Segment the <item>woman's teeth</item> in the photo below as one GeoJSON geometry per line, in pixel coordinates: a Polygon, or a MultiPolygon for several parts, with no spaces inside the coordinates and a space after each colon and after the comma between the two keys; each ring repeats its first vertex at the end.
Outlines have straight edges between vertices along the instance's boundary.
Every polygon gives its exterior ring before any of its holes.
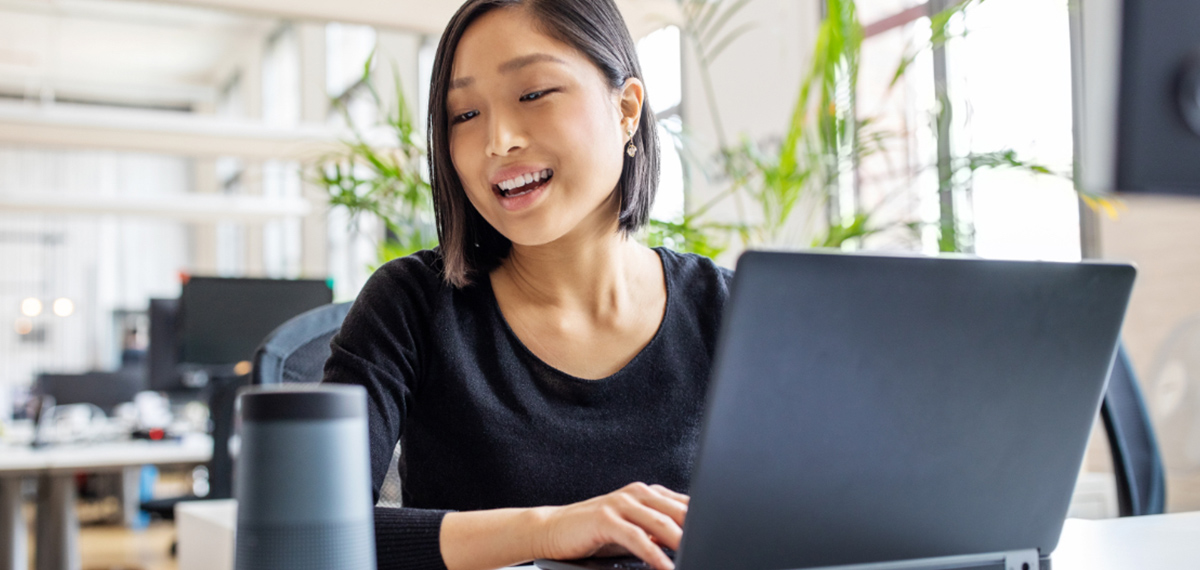
{"type": "Polygon", "coordinates": [[[497,186],[501,195],[507,197],[511,195],[517,195],[533,189],[532,185],[552,177],[554,172],[550,169],[545,169],[538,172],[521,175],[500,182],[497,186]]]}

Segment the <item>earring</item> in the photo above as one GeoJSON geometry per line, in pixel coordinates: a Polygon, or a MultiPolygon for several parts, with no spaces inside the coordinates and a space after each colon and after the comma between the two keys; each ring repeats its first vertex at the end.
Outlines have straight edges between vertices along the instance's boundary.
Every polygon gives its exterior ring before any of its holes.
{"type": "Polygon", "coordinates": [[[630,140],[626,148],[626,152],[629,157],[634,157],[637,152],[637,148],[633,142],[632,138],[634,131],[631,129],[627,131],[627,135],[630,139],[630,140]]]}

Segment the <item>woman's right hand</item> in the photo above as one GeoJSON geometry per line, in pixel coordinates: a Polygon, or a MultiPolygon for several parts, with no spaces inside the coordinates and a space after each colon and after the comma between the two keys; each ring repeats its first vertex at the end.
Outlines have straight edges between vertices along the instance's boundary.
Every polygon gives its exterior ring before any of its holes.
{"type": "Polygon", "coordinates": [[[690,497],[660,486],[634,483],[612,493],[567,506],[499,509],[448,513],[444,516],[439,536],[440,550],[448,570],[486,570],[516,565],[538,558],[568,560],[597,555],[633,554],[658,570],[673,570],[675,564],[662,552],[661,547],[678,549],[690,497]]]}
{"type": "Polygon", "coordinates": [[[541,511],[540,539],[535,542],[536,558],[559,559],[576,559],[599,555],[605,556],[629,553],[640,558],[658,570],[674,570],[674,563],[662,552],[661,546],[678,550],[690,498],[662,486],[634,483],[611,493],[578,503],[559,507],[548,507],[541,511]]]}

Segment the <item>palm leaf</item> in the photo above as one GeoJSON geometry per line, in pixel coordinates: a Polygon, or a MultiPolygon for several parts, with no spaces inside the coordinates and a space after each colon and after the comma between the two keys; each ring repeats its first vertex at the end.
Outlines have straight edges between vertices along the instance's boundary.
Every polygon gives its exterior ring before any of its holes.
{"type": "Polygon", "coordinates": [[[702,44],[710,44],[718,36],[723,28],[728,24],[730,20],[748,4],[750,0],[737,0],[724,11],[716,21],[712,23],[710,28],[709,21],[716,12],[716,8],[722,2],[713,2],[714,9],[708,15],[707,20],[701,23],[702,44]]]}
{"type": "Polygon", "coordinates": [[[711,62],[735,40],[742,35],[755,27],[754,23],[745,23],[731,31],[726,35],[712,48],[703,56],[706,63],[711,62]]]}

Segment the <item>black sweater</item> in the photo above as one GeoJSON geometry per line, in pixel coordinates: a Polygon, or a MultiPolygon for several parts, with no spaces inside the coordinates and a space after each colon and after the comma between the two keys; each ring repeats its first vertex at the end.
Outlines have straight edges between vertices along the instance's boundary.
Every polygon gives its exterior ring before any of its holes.
{"type": "Polygon", "coordinates": [[[487,279],[459,290],[445,284],[439,275],[440,254],[428,250],[384,264],[368,281],[332,342],[332,354],[325,367],[325,381],[363,385],[368,392],[370,451],[376,500],[397,440],[401,440],[402,509],[376,507],[375,528],[379,570],[445,569],[438,544],[441,521],[447,511],[570,504],[607,493],[636,481],[687,491],[718,329],[732,273],[702,257],[658,249],[666,277],[667,301],[663,323],[649,344],[625,367],[606,379],[578,379],[544,363],[524,346],[504,320],[487,279]]]}

